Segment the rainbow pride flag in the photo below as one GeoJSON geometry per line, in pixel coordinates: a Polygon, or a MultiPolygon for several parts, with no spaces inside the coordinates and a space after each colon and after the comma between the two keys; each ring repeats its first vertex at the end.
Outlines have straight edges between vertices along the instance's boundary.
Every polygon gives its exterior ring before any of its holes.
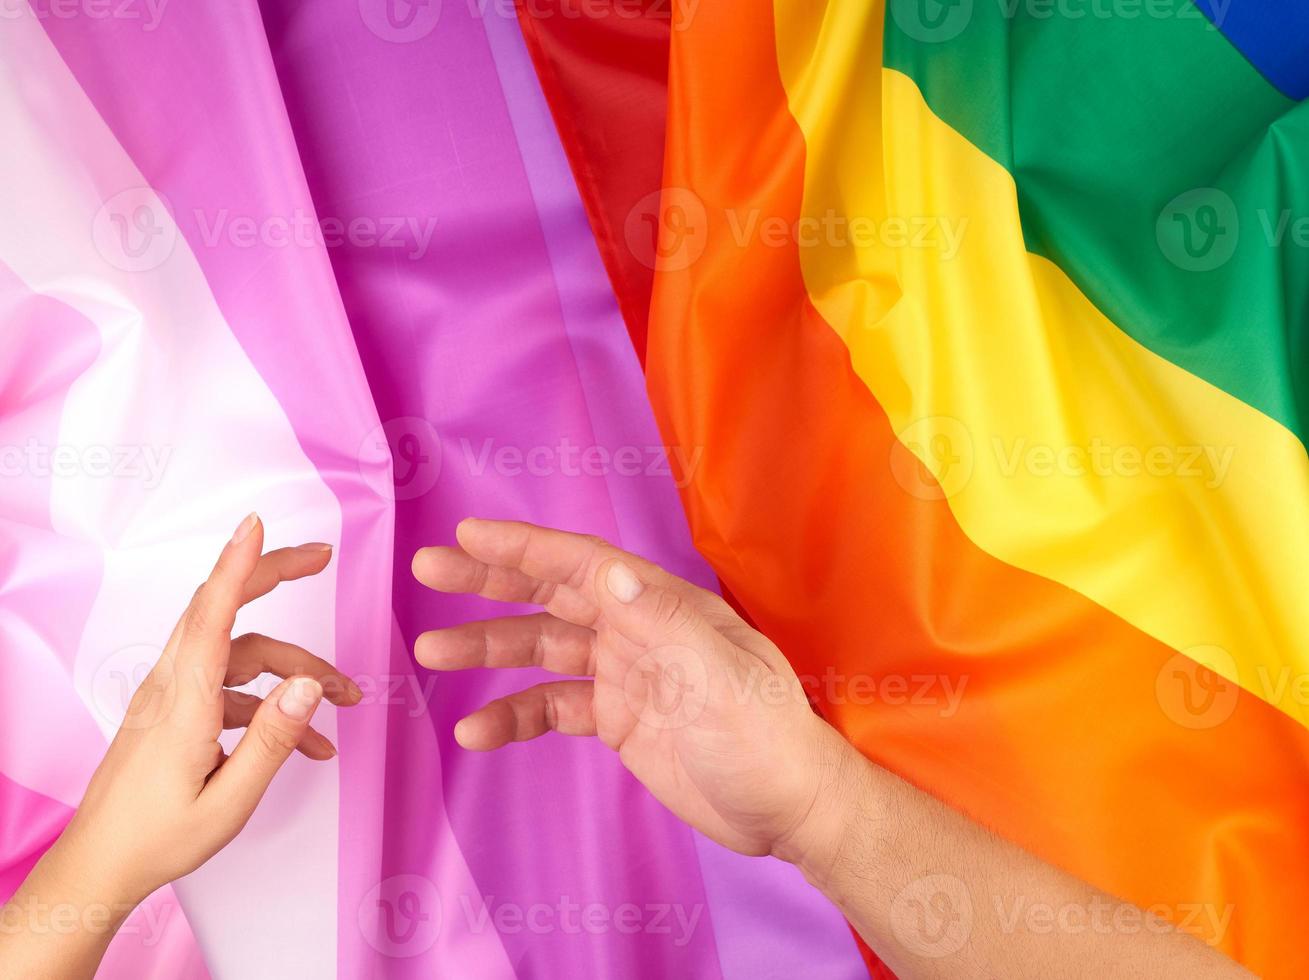
{"type": "MultiPolygon", "coordinates": [[[[627,267],[610,271],[621,296],[641,265],[653,269],[650,316],[630,326],[644,352],[650,396],[667,439],[702,454],[683,494],[696,544],[744,610],[788,652],[825,715],[870,756],[1042,857],[1193,932],[1266,977],[1309,974],[1309,956],[1285,925],[1308,898],[1309,605],[1304,596],[1309,556],[1309,110],[1309,8],[1268,2],[1036,3],[1019,0],[738,0],[646,16],[643,30],[670,43],[665,126],[630,156],[659,154],[662,194],[652,201],[627,194],[601,168],[611,150],[602,102],[579,83],[553,101],[557,117],[591,110],[569,148],[598,236],[629,241],[627,267]],[[639,217],[621,228],[619,200],[639,217]]],[[[579,70],[563,29],[535,22],[537,67],[560,86],[579,70]]],[[[642,97],[642,79],[603,101],[642,97]]]]}

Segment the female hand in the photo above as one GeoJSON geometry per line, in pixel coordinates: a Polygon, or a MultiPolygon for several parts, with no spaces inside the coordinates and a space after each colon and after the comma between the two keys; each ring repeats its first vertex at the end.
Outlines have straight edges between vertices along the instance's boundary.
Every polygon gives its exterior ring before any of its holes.
{"type": "Polygon", "coordinates": [[[799,680],[776,645],[747,625],[723,599],[596,538],[518,523],[469,519],[457,527],[458,546],[420,549],[412,563],[417,580],[434,589],[544,606],[544,613],[478,622],[421,634],[414,651],[421,664],[437,670],[539,666],[551,672],[588,678],[540,684],[491,703],[458,723],[455,736],[465,748],[487,750],[552,732],[601,738],[666,807],[705,834],[740,853],[799,856],[836,813],[845,771],[862,763],[850,745],[813,713],[799,680]]]}
{"type": "Polygon", "coordinates": [[[331,559],[330,545],[314,544],[262,554],[263,526],[253,513],[243,521],[175,628],[161,656],[131,700],[125,720],[94,775],[74,817],[5,909],[7,918],[31,927],[6,930],[0,941],[0,976],[91,976],[113,932],[132,908],[157,888],[198,868],[240,833],[272,779],[294,749],[315,760],[331,759],[336,749],[308,723],[323,695],[341,707],[358,703],[361,691],[328,663],[296,646],[257,635],[230,637],[238,608],[287,581],[320,573],[331,559]],[[80,910],[92,905],[112,912],[105,927],[90,935],[53,935],[30,917],[60,905],[80,910]],[[265,700],[226,689],[250,681],[266,672],[285,678],[265,700]],[[229,759],[217,740],[223,728],[247,728],[229,759]]]}

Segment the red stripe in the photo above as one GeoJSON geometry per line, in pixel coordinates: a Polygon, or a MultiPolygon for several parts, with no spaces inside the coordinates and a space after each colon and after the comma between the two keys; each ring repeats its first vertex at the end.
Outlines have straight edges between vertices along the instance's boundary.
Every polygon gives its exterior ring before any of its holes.
{"type": "Polygon", "coordinates": [[[661,0],[516,0],[520,25],[569,160],[609,276],[637,352],[644,359],[653,272],[653,243],[649,231],[656,209],[662,169],[670,25],[670,2],[661,0]]]}

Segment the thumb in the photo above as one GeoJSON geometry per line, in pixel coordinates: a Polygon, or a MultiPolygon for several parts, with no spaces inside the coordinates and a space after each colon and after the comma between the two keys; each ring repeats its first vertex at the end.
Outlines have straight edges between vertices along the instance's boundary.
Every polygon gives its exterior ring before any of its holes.
{"type": "Polygon", "coordinates": [[[705,648],[706,644],[712,645],[716,634],[713,628],[695,607],[681,594],[663,586],[643,580],[634,568],[620,559],[612,559],[598,569],[595,589],[602,614],[609,625],[632,644],[647,648],[668,644],[676,644],[705,648]]]}
{"type": "Polygon", "coordinates": [[[257,806],[276,773],[295,749],[309,726],[309,721],[322,698],[323,690],[319,681],[309,677],[294,677],[288,679],[274,689],[259,707],[235,749],[210,780],[203,795],[213,797],[231,817],[245,821],[257,806]]]}

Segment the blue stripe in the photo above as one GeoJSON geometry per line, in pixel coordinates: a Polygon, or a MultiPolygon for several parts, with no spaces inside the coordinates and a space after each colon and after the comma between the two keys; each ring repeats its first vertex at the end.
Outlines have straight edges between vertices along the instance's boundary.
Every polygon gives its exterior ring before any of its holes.
{"type": "Polygon", "coordinates": [[[1305,0],[1194,0],[1197,6],[1244,56],[1275,86],[1291,99],[1302,100],[1309,96],[1309,2],[1305,0]]]}

